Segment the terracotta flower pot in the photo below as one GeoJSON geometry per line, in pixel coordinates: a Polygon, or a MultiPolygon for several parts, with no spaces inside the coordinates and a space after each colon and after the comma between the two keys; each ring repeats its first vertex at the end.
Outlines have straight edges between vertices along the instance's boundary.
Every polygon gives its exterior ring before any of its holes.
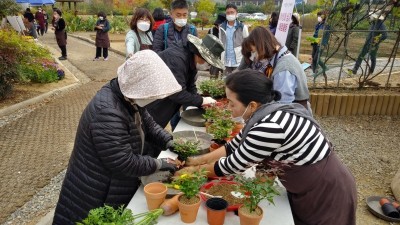
{"type": "Polygon", "coordinates": [[[192,223],[196,221],[197,216],[200,205],[201,203],[199,195],[192,198],[196,198],[197,201],[195,203],[189,204],[182,202],[182,198],[186,196],[183,195],[179,197],[178,204],[179,212],[181,217],[181,221],[185,223],[192,223]]]}
{"type": "Polygon", "coordinates": [[[243,124],[239,123],[235,123],[235,124],[232,130],[232,134],[236,134],[240,133],[241,129],[245,126],[243,124]]]}
{"type": "Polygon", "coordinates": [[[162,183],[158,182],[148,183],[144,188],[144,191],[148,208],[150,210],[156,209],[160,207],[160,205],[164,202],[167,192],[167,186],[162,183]]]}
{"type": "Polygon", "coordinates": [[[206,201],[207,215],[207,220],[209,225],[223,225],[224,223],[226,212],[228,206],[228,202],[225,200],[221,198],[211,198],[206,201]]]}
{"type": "Polygon", "coordinates": [[[246,208],[244,205],[240,207],[238,211],[240,221],[240,225],[259,225],[261,220],[263,217],[263,210],[259,207],[257,206],[256,210],[254,212],[250,212],[250,211],[247,206],[246,208]]]}

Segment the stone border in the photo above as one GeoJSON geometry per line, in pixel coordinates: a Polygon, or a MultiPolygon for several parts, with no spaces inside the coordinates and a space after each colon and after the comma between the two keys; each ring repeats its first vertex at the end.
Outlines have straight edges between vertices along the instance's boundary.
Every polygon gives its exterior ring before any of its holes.
{"type": "Polygon", "coordinates": [[[364,95],[358,94],[334,94],[314,93],[310,93],[310,101],[312,110],[315,115],[322,116],[343,116],[366,115],[379,115],[396,116],[400,115],[400,95],[396,95],[392,94],[388,95],[378,94],[380,95],[368,94],[364,95]]]}

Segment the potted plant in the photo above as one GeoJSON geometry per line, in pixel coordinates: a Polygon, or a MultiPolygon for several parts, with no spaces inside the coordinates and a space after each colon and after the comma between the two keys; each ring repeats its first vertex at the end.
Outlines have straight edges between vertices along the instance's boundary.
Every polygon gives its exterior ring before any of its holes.
{"type": "Polygon", "coordinates": [[[223,80],[221,79],[208,79],[210,80],[205,80],[201,82],[200,83],[199,88],[203,95],[208,96],[210,96],[214,98],[220,98],[225,97],[225,85],[223,80]]]}
{"type": "Polygon", "coordinates": [[[275,179],[267,176],[257,177],[259,176],[251,177],[247,177],[240,175],[236,175],[235,178],[239,185],[237,191],[241,193],[244,198],[243,205],[239,208],[238,212],[240,220],[240,225],[258,225],[263,217],[263,210],[258,205],[261,201],[265,199],[274,204],[273,198],[277,195],[280,195],[279,191],[276,188],[275,183],[275,179]]]}
{"type": "Polygon", "coordinates": [[[212,134],[213,136],[213,142],[211,146],[210,147],[210,151],[212,151],[218,148],[222,145],[231,140],[232,137],[231,134],[235,123],[232,121],[230,117],[229,118],[225,117],[220,117],[222,118],[215,119],[213,123],[208,127],[208,133],[212,134]]]}
{"type": "Polygon", "coordinates": [[[104,224],[127,225],[142,225],[155,224],[159,216],[163,214],[164,209],[157,209],[135,215],[133,215],[131,209],[124,209],[123,204],[117,209],[115,209],[111,206],[106,205],[103,207],[96,208],[90,210],[88,216],[80,222],[77,222],[77,225],[95,225],[104,224]],[[134,221],[140,219],[139,223],[134,221]]]}
{"type": "Polygon", "coordinates": [[[199,153],[199,147],[200,141],[195,141],[195,142],[188,140],[185,141],[184,139],[176,139],[174,142],[174,152],[178,154],[180,160],[184,161],[188,158],[187,157],[195,155],[199,153]]]}
{"type": "Polygon", "coordinates": [[[193,223],[196,219],[199,207],[201,202],[199,194],[200,188],[207,180],[206,170],[202,170],[193,172],[194,173],[184,173],[178,176],[173,178],[172,184],[176,187],[183,193],[178,199],[178,204],[180,216],[182,221],[186,223],[193,223]]]}

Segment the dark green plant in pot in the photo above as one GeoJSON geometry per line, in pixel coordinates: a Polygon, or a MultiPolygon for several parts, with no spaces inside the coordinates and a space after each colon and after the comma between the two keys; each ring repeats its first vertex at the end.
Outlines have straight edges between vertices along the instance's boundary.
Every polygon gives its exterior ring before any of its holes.
{"type": "Polygon", "coordinates": [[[187,158],[187,157],[195,155],[199,153],[199,146],[200,142],[198,141],[192,142],[194,141],[180,139],[176,139],[174,142],[174,152],[178,154],[180,160],[186,160],[187,158]]]}
{"type": "Polygon", "coordinates": [[[204,95],[209,95],[214,98],[218,98],[226,96],[225,95],[225,84],[223,80],[221,79],[208,79],[210,80],[205,80],[200,83],[199,88],[204,95]]]}

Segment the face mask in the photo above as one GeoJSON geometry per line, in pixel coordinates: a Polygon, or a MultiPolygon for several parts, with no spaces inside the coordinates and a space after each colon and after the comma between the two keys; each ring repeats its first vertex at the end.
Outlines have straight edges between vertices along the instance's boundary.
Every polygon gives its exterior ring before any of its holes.
{"type": "Polygon", "coordinates": [[[196,63],[196,69],[199,71],[205,71],[209,69],[210,69],[210,64],[208,62],[204,62],[206,63],[200,64],[196,63]]]}
{"type": "Polygon", "coordinates": [[[37,10],[40,12],[42,12],[42,10],[37,10]]]}
{"type": "Polygon", "coordinates": [[[322,17],[319,17],[317,18],[318,22],[322,22],[322,17]]]}
{"type": "Polygon", "coordinates": [[[228,21],[234,21],[236,19],[236,15],[227,15],[226,18],[228,21]]]}
{"type": "Polygon", "coordinates": [[[251,52],[250,60],[254,62],[254,61],[258,59],[258,54],[255,50],[255,52],[251,52]]]}
{"type": "Polygon", "coordinates": [[[174,21],[175,25],[179,26],[177,27],[182,27],[186,25],[187,23],[187,19],[175,19],[174,21]]]}
{"type": "Polygon", "coordinates": [[[137,26],[138,29],[144,32],[148,31],[150,27],[150,23],[143,21],[138,21],[137,26]]]}
{"type": "Polygon", "coordinates": [[[100,16],[99,18],[100,20],[104,20],[104,17],[100,16]]]}
{"type": "Polygon", "coordinates": [[[236,123],[243,124],[245,124],[245,119],[244,121],[243,115],[247,112],[248,106],[247,106],[243,114],[240,116],[232,118],[230,119],[236,123]]]}

